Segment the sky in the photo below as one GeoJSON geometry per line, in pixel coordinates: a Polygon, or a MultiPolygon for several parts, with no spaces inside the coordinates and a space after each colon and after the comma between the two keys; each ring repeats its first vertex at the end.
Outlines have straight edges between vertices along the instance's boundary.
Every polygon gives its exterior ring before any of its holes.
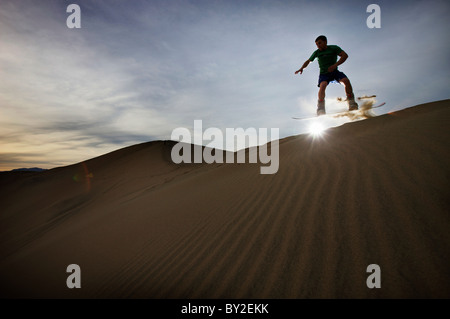
{"type": "MultiPolygon", "coordinates": [[[[446,0],[371,1],[233,0],[167,0],[161,1],[125,0],[0,0],[0,171],[26,167],[52,168],[77,163],[130,145],[157,140],[169,140],[173,131],[181,126],[193,130],[195,120],[202,120],[202,129],[217,128],[224,131],[228,128],[279,128],[279,139],[308,132],[308,121],[292,120],[293,116],[313,116],[316,111],[319,69],[317,59],[305,69],[302,75],[293,75],[316,49],[315,40],[318,35],[326,34],[329,44],[339,45],[350,57],[338,68],[350,78],[356,96],[376,94],[378,102],[386,102],[385,106],[373,111],[378,115],[420,104],[449,98],[450,46],[448,39],[450,32],[450,3],[446,0]],[[70,14],[66,10],[70,4],[79,4],[81,28],[68,28],[66,21],[70,14]],[[368,4],[380,5],[381,28],[368,28],[366,21],[373,12],[367,12],[368,4]]],[[[344,86],[331,82],[326,91],[327,111],[338,111],[346,108],[345,104],[337,102],[336,97],[345,97],[344,86]]],[[[222,148],[230,147],[225,140],[222,148]]]]}

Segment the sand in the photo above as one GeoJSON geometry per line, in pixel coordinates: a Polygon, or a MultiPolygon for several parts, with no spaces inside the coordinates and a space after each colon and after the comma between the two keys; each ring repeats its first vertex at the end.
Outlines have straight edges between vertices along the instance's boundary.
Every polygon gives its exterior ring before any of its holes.
{"type": "Polygon", "coordinates": [[[0,295],[5,298],[450,298],[450,156],[449,141],[450,99],[421,105],[390,114],[348,124],[328,130],[321,140],[304,134],[279,140],[280,169],[273,175],[260,175],[260,164],[173,164],[169,156],[174,142],[158,141],[131,146],[78,164],[42,172],[9,172],[0,174],[0,295]],[[81,289],[68,289],[66,267],[77,263],[81,269],[81,289]],[[368,276],[367,265],[378,264],[381,271],[381,288],[368,288],[366,282],[368,276]]]}

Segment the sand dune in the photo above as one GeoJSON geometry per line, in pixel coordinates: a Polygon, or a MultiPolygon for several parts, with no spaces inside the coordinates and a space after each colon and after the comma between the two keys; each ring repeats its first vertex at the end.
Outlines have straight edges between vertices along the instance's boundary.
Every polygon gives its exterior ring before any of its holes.
{"type": "Polygon", "coordinates": [[[450,161],[449,142],[450,99],[414,107],[394,113],[329,129],[322,140],[303,135],[282,139],[279,144],[280,164],[275,175],[260,175],[260,164],[173,164],[169,158],[173,142],[153,142],[132,146],[85,162],[40,173],[16,172],[0,174],[0,284],[2,297],[82,298],[450,298],[450,161]],[[66,268],[70,263],[81,266],[82,289],[68,289],[66,268]],[[368,289],[366,267],[375,263],[381,267],[381,288],[368,289]]]}

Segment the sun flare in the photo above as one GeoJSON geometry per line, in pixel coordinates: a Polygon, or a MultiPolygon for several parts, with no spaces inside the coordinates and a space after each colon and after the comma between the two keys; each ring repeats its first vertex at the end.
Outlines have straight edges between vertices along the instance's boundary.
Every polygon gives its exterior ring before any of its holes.
{"type": "Polygon", "coordinates": [[[313,137],[318,137],[322,136],[326,128],[322,123],[316,122],[314,123],[312,123],[309,127],[309,131],[310,135],[315,136],[313,137]]]}

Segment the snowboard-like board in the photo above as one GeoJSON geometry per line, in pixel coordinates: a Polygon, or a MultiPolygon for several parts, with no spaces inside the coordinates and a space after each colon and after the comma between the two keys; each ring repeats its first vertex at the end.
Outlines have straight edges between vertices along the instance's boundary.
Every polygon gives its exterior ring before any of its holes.
{"type": "Polygon", "coordinates": [[[327,113],[323,115],[310,116],[304,117],[292,117],[292,119],[299,120],[310,119],[319,117],[336,116],[347,114],[349,115],[354,114],[355,114],[356,116],[357,112],[366,111],[384,106],[386,104],[384,101],[383,103],[373,106],[369,108],[359,108],[358,110],[354,110],[350,111],[349,110],[345,111],[331,113],[327,113]]]}

